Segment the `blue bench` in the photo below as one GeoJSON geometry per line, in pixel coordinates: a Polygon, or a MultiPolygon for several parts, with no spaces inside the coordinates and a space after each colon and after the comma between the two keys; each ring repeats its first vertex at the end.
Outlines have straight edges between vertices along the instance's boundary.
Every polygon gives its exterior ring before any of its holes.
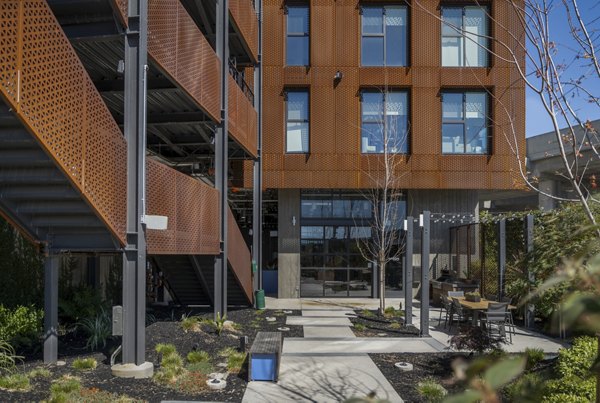
{"type": "Polygon", "coordinates": [[[258,332],[249,353],[249,381],[277,381],[279,372],[280,359],[282,348],[282,334],[279,332],[258,332]]]}

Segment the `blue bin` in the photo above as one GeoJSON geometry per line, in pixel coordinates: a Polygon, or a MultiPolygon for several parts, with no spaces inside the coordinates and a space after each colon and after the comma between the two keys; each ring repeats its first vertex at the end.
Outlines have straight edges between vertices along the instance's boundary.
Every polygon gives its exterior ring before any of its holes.
{"type": "Polygon", "coordinates": [[[251,381],[276,381],[276,370],[277,364],[276,359],[276,355],[272,354],[252,354],[250,363],[251,367],[251,381]]]}

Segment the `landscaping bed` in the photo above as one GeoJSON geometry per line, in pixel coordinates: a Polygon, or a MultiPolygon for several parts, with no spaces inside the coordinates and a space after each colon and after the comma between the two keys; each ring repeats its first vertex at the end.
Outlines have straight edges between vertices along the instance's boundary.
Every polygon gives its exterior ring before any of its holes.
{"type": "Polygon", "coordinates": [[[357,337],[415,337],[419,335],[419,329],[412,325],[405,325],[404,311],[388,308],[384,316],[379,316],[376,310],[355,310],[355,317],[349,317],[353,325],[352,330],[357,337]]]}
{"type": "Polygon", "coordinates": [[[285,326],[291,330],[282,333],[284,337],[303,337],[302,326],[286,326],[285,319],[287,315],[300,315],[300,310],[286,314],[282,311],[245,309],[230,310],[228,314],[220,335],[206,319],[212,319],[212,311],[161,308],[153,311],[149,318],[152,323],[146,327],[146,360],[155,364],[155,374],[160,374],[158,379],[126,379],[113,377],[110,370],[110,345],[115,348],[117,343],[109,343],[108,347],[91,351],[84,348],[85,342],[79,335],[71,333],[60,336],[59,360],[65,361],[65,365],[44,367],[41,358],[41,352],[28,356],[22,364],[17,365],[16,373],[25,374],[36,368],[47,368],[50,372],[30,379],[30,390],[19,392],[0,389],[0,401],[39,401],[49,399],[51,386],[57,379],[67,375],[79,377],[82,389],[77,395],[69,395],[67,401],[110,402],[124,396],[140,401],[156,402],[167,400],[241,401],[247,384],[247,357],[238,350],[241,336],[248,336],[250,346],[259,331],[277,331],[278,327],[285,326]],[[228,373],[226,389],[217,391],[210,390],[204,385],[208,374],[215,372],[228,373]],[[97,364],[96,369],[78,370],[72,367],[76,359],[93,358],[97,364]],[[187,354],[193,351],[199,352],[193,357],[187,354]],[[268,317],[275,318],[275,322],[267,322],[268,317]],[[167,353],[168,348],[174,350],[175,354],[167,353]],[[162,353],[155,351],[158,345],[162,353]]]}
{"type": "Polygon", "coordinates": [[[458,358],[466,359],[466,354],[456,353],[399,353],[397,354],[368,354],[370,356],[386,378],[405,402],[428,402],[418,392],[417,387],[418,383],[427,380],[431,380],[443,386],[450,394],[460,392],[464,388],[461,384],[454,382],[453,377],[452,362],[458,358]],[[407,362],[413,365],[413,371],[405,372],[395,367],[396,362],[407,362]]]}

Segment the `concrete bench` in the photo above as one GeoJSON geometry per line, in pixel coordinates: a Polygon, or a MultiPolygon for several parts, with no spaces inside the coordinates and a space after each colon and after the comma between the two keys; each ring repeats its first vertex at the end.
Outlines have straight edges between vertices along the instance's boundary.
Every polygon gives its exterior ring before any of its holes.
{"type": "Polygon", "coordinates": [[[249,353],[249,381],[277,381],[279,370],[282,347],[282,334],[279,332],[258,332],[249,353]]]}

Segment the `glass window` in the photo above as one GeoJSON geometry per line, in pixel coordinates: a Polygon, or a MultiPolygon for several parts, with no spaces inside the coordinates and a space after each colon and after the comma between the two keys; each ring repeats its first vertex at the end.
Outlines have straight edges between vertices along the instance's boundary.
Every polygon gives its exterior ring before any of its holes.
{"type": "Polygon", "coordinates": [[[368,91],[362,91],[361,150],[364,153],[406,153],[408,149],[408,96],[407,92],[395,91],[390,92],[368,91]]]}
{"type": "Polygon", "coordinates": [[[486,92],[466,92],[462,93],[444,92],[442,96],[442,153],[488,154],[488,119],[487,115],[488,107],[488,97],[486,92]]]}
{"type": "Polygon", "coordinates": [[[287,28],[286,51],[286,65],[295,66],[309,66],[309,6],[287,6],[287,28]]]}
{"type": "Polygon", "coordinates": [[[362,30],[361,53],[361,64],[365,66],[407,66],[407,11],[405,6],[363,6],[361,20],[362,30]]]}
{"type": "Polygon", "coordinates": [[[287,94],[287,119],[286,152],[307,153],[309,149],[309,95],[308,91],[289,91],[287,94]]]}
{"type": "Polygon", "coordinates": [[[463,67],[467,66],[478,67],[486,67],[488,64],[488,30],[487,7],[469,6],[465,7],[442,7],[442,66],[451,67],[463,67]]]}

